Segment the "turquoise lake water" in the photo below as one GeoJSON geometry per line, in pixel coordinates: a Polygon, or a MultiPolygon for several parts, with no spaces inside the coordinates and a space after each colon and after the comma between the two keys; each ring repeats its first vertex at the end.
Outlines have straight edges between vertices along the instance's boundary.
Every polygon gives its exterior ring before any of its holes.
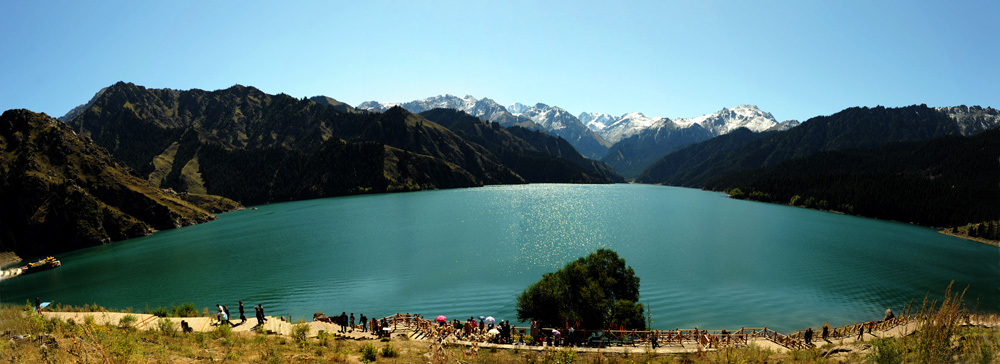
{"type": "Polygon", "coordinates": [[[398,312],[459,318],[484,315],[515,321],[515,295],[546,273],[602,247],[614,249],[641,277],[641,301],[650,306],[654,328],[712,328],[767,327],[786,332],[827,323],[838,325],[881,318],[886,307],[898,312],[912,300],[917,307],[927,294],[939,298],[952,280],[958,288],[969,287],[965,300],[973,309],[1000,312],[1000,249],[947,236],[927,228],[790,207],[729,199],[725,195],[692,189],[642,185],[582,185],[536,184],[333,198],[275,204],[221,215],[216,221],[60,255],[63,267],[0,282],[0,302],[20,304],[37,296],[44,301],[77,305],[94,302],[107,307],[140,309],[193,301],[199,308],[225,304],[235,311],[236,301],[242,299],[247,307],[262,303],[267,314],[311,319],[313,312],[363,314],[380,317],[398,312]]]}

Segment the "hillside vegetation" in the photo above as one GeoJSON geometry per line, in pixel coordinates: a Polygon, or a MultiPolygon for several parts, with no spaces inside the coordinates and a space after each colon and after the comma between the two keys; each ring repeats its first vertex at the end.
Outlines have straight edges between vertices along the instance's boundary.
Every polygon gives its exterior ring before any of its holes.
{"type": "Polygon", "coordinates": [[[0,115],[0,232],[0,251],[13,251],[23,257],[42,255],[97,245],[108,242],[147,235],[156,230],[163,230],[207,221],[215,218],[210,211],[227,211],[240,207],[236,202],[217,196],[181,196],[163,191],[134,175],[131,169],[115,160],[105,149],[78,135],[67,125],[46,115],[23,110],[9,110],[0,115]]]}

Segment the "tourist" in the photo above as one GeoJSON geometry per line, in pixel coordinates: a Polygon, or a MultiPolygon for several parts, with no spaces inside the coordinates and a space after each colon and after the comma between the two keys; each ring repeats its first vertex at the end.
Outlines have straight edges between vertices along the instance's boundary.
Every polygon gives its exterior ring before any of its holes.
{"type": "Polygon", "coordinates": [[[264,311],[261,304],[257,304],[259,305],[255,307],[255,311],[257,321],[257,325],[254,327],[260,327],[266,320],[264,313],[264,311]]]}
{"type": "Polygon", "coordinates": [[[224,315],[225,321],[225,323],[231,326],[233,326],[229,319],[230,315],[230,313],[227,306],[223,305],[222,308],[224,312],[225,316],[224,315]]]}
{"type": "Polygon", "coordinates": [[[828,338],[829,336],[829,326],[826,324],[825,323],[822,329],[822,339],[825,341],[829,342],[828,338]]]}
{"type": "Polygon", "coordinates": [[[813,332],[810,327],[805,330],[804,336],[806,345],[812,345],[811,341],[812,341],[813,332]]]}
{"type": "Polygon", "coordinates": [[[217,305],[217,319],[221,325],[221,323],[225,321],[224,320],[223,315],[224,317],[224,312],[222,306],[218,304],[217,305]]]}
{"type": "Polygon", "coordinates": [[[350,331],[353,332],[354,330],[355,321],[355,317],[353,313],[350,314],[349,323],[350,331]]]}
{"type": "Polygon", "coordinates": [[[360,327],[363,333],[367,332],[367,326],[368,318],[362,313],[363,314],[359,314],[359,319],[360,327]]]}
{"type": "Polygon", "coordinates": [[[241,326],[244,322],[245,324],[246,319],[244,307],[242,301],[238,301],[238,308],[240,316],[241,322],[241,326]]]}
{"type": "Polygon", "coordinates": [[[35,301],[36,312],[39,313],[41,312],[41,306],[40,301],[38,297],[37,298],[36,296],[35,301]]]}
{"type": "Polygon", "coordinates": [[[659,344],[658,345],[659,332],[658,330],[654,330],[651,337],[651,341],[652,349],[655,350],[658,348],[659,344]]]}
{"type": "Polygon", "coordinates": [[[866,325],[862,324],[860,325],[859,326],[859,334],[856,340],[863,341],[864,327],[866,325]]]}
{"type": "Polygon", "coordinates": [[[340,326],[340,330],[338,330],[342,333],[346,333],[346,327],[348,319],[347,315],[345,310],[339,317],[338,315],[338,322],[340,326]]]}

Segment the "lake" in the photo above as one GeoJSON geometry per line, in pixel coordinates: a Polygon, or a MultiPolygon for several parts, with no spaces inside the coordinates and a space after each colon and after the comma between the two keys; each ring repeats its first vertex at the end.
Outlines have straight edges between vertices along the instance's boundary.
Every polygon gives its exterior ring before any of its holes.
{"type": "Polygon", "coordinates": [[[1000,312],[1000,249],[940,234],[927,228],[785,206],[729,199],[723,194],[683,188],[631,184],[599,185],[534,184],[332,198],[274,204],[220,215],[216,221],[60,255],[63,267],[0,282],[0,302],[20,304],[39,296],[44,301],[77,305],[94,303],[113,308],[143,309],[193,301],[199,308],[225,304],[235,312],[236,300],[243,300],[248,309],[260,302],[268,315],[283,315],[310,320],[314,312],[363,314],[380,317],[399,312],[464,319],[482,314],[515,321],[515,295],[548,273],[601,247],[615,250],[640,277],[642,303],[648,304],[655,329],[689,328],[728,329],[765,326],[781,331],[880,319],[886,307],[898,312],[912,300],[917,308],[925,296],[940,298],[950,281],[967,290],[966,301],[972,309],[1000,312]]]}

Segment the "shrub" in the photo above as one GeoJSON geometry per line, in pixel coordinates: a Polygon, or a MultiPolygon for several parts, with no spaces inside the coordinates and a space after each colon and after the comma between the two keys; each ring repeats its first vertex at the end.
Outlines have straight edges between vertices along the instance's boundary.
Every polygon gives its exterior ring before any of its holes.
{"type": "Polygon", "coordinates": [[[167,308],[163,307],[158,307],[150,311],[150,315],[151,314],[158,317],[167,317],[169,312],[167,308]]]}
{"type": "Polygon", "coordinates": [[[301,322],[296,324],[292,327],[292,331],[291,336],[296,343],[301,343],[306,341],[308,334],[310,329],[308,323],[301,322]]]}
{"type": "Polygon", "coordinates": [[[157,323],[159,331],[163,333],[172,336],[177,332],[176,325],[172,320],[165,318],[160,318],[157,323]]]}
{"type": "Polygon", "coordinates": [[[952,293],[953,281],[947,288],[943,300],[939,307],[936,301],[928,304],[926,297],[921,312],[924,318],[924,322],[914,336],[916,343],[915,348],[916,360],[923,363],[942,362],[948,362],[951,356],[951,338],[958,332],[960,319],[966,312],[963,302],[965,291],[960,294],[952,293]]]}
{"type": "Polygon", "coordinates": [[[369,363],[375,361],[377,357],[377,351],[372,344],[366,344],[361,347],[360,351],[362,355],[361,356],[361,361],[365,363],[369,363]]]}
{"type": "Polygon", "coordinates": [[[227,324],[220,324],[215,327],[213,332],[213,336],[217,338],[227,338],[231,336],[233,331],[231,326],[227,324]]]}
{"type": "Polygon", "coordinates": [[[897,339],[877,339],[871,343],[874,348],[873,352],[869,354],[868,358],[869,362],[877,364],[885,364],[902,363],[904,358],[905,351],[897,339]]]}
{"type": "Polygon", "coordinates": [[[197,309],[193,303],[188,302],[179,306],[174,304],[171,308],[171,314],[176,317],[198,317],[199,313],[197,309]]]}
{"type": "Polygon", "coordinates": [[[399,356],[399,353],[397,349],[390,345],[386,344],[381,350],[381,356],[387,358],[394,358],[399,356]]]}
{"type": "Polygon", "coordinates": [[[321,346],[325,347],[329,346],[330,341],[333,336],[325,331],[326,330],[319,330],[317,334],[317,338],[321,346]]]}
{"type": "Polygon", "coordinates": [[[128,314],[124,316],[119,320],[119,326],[123,329],[128,329],[133,328],[133,326],[138,320],[136,316],[131,314],[128,314]]]}

